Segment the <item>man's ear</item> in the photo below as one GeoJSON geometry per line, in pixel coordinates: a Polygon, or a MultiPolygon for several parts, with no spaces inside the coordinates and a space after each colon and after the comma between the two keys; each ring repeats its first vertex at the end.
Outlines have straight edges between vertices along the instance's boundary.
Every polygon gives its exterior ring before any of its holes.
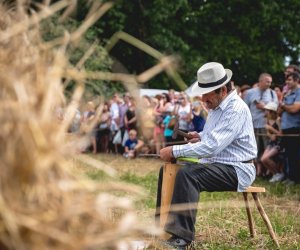
{"type": "Polygon", "coordinates": [[[228,95],[227,94],[227,90],[226,86],[222,86],[222,96],[228,95]]]}

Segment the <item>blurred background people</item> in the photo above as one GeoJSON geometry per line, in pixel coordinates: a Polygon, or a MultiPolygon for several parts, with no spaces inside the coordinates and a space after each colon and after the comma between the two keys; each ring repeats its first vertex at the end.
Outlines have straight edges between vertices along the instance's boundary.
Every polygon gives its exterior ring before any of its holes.
{"type": "Polygon", "coordinates": [[[191,117],[192,129],[191,127],[190,131],[197,131],[198,133],[202,131],[204,127],[208,113],[202,102],[200,97],[196,97],[195,96],[194,101],[192,104],[192,112],[191,117]]]}
{"type": "Polygon", "coordinates": [[[247,92],[247,90],[251,89],[251,86],[247,84],[245,84],[241,86],[240,89],[240,94],[239,92],[240,97],[244,100],[245,96],[247,92]]]}
{"type": "Polygon", "coordinates": [[[281,181],[284,179],[283,166],[283,161],[280,157],[280,152],[283,148],[280,148],[280,141],[281,137],[276,136],[281,134],[280,121],[277,114],[278,104],[273,102],[269,102],[264,107],[266,115],[266,123],[265,128],[266,126],[267,136],[269,137],[269,141],[263,154],[261,158],[262,163],[272,175],[272,178],[268,181],[273,182],[281,181]]]}
{"type": "Polygon", "coordinates": [[[109,145],[109,149],[111,152],[118,153],[118,145],[113,143],[114,139],[114,138],[119,130],[120,122],[120,117],[118,101],[119,97],[117,93],[115,93],[112,98],[109,102],[109,107],[111,120],[111,124],[110,127],[111,133],[109,145]]]}
{"type": "MultiPolygon", "coordinates": [[[[177,116],[178,120],[178,128],[182,131],[187,133],[189,130],[189,124],[191,121],[191,104],[188,100],[186,95],[182,93],[181,93],[177,101],[176,105],[174,109],[174,114],[177,116]]],[[[180,143],[185,143],[185,140],[183,136],[179,135],[177,135],[176,141],[180,143]]]]}
{"type": "Polygon", "coordinates": [[[136,108],[136,104],[134,98],[130,97],[129,96],[130,104],[125,114],[124,118],[124,122],[126,130],[129,131],[132,129],[137,130],[137,123],[136,108]]]}
{"type": "Polygon", "coordinates": [[[161,95],[157,95],[153,100],[155,103],[154,110],[153,108],[153,113],[154,117],[155,125],[153,132],[153,142],[155,146],[155,153],[158,154],[159,154],[161,148],[162,148],[164,141],[164,136],[163,117],[163,113],[160,108],[162,104],[161,103],[162,96],[161,95]]]}
{"type": "Polygon", "coordinates": [[[279,104],[281,101],[282,103],[283,97],[282,87],[279,85],[275,85],[274,88],[275,93],[276,92],[279,104]]]}
{"type": "Polygon", "coordinates": [[[282,88],[283,95],[284,95],[288,92],[289,88],[287,83],[286,82],[287,77],[292,73],[296,72],[296,73],[300,74],[300,67],[296,66],[298,65],[291,64],[289,65],[285,68],[284,75],[284,80],[285,80],[284,84],[282,88]]]}
{"type": "Polygon", "coordinates": [[[141,149],[143,147],[144,143],[143,141],[137,138],[137,132],[135,129],[131,129],[129,132],[129,137],[126,141],[125,144],[125,148],[124,157],[129,158],[135,158],[141,149]]]}
{"type": "MultiPolygon", "coordinates": [[[[89,126],[93,121],[94,123],[94,119],[98,119],[95,116],[95,104],[91,101],[90,100],[87,104],[87,112],[85,120],[84,119],[85,126],[89,127],[89,126]]],[[[98,124],[96,123],[92,129],[91,131],[86,131],[90,133],[89,134],[91,141],[92,153],[95,154],[97,153],[97,145],[96,140],[97,126],[98,124]]]]}
{"type": "Polygon", "coordinates": [[[265,112],[264,108],[267,103],[272,102],[276,103],[278,106],[278,99],[275,91],[270,88],[272,81],[272,76],[267,73],[262,73],[259,77],[257,87],[252,88],[247,90],[244,100],[249,107],[251,112],[258,150],[257,158],[255,162],[257,174],[259,176],[265,175],[265,169],[263,169],[263,165],[261,164],[260,159],[266,147],[268,142],[268,137],[266,136],[265,121],[266,123],[265,116],[265,112]]]}
{"type": "Polygon", "coordinates": [[[98,133],[98,148],[100,152],[108,153],[109,139],[110,133],[111,119],[108,102],[105,102],[104,104],[102,113],[101,113],[99,126],[98,133]]]}
{"type": "Polygon", "coordinates": [[[279,106],[279,112],[281,115],[281,127],[283,135],[287,135],[282,137],[282,144],[285,149],[285,155],[286,159],[285,164],[285,171],[287,178],[286,183],[291,184],[300,183],[300,162],[299,158],[300,144],[300,84],[300,76],[298,72],[293,72],[288,75],[286,79],[286,84],[288,87],[288,91],[284,97],[283,102],[279,106]]]}

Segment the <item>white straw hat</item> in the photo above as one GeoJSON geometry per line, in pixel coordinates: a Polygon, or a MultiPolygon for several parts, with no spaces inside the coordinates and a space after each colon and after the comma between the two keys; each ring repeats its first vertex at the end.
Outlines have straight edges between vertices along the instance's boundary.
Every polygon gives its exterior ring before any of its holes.
{"type": "Polygon", "coordinates": [[[194,94],[199,95],[205,94],[210,92],[223,86],[230,81],[230,80],[232,76],[232,71],[228,69],[224,69],[223,65],[219,63],[215,62],[209,62],[200,67],[197,72],[197,80],[194,84],[193,82],[192,91],[190,91],[194,94]]]}
{"type": "Polygon", "coordinates": [[[264,109],[270,110],[276,112],[278,108],[278,104],[274,102],[271,102],[267,103],[264,107],[264,109]]]}

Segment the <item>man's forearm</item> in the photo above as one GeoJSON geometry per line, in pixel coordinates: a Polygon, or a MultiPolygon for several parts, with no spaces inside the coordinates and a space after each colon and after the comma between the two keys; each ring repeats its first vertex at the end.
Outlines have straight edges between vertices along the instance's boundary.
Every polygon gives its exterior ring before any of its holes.
{"type": "Polygon", "coordinates": [[[285,111],[289,113],[296,113],[300,111],[300,104],[293,104],[289,105],[285,104],[280,107],[284,110],[282,111],[285,111]]]}

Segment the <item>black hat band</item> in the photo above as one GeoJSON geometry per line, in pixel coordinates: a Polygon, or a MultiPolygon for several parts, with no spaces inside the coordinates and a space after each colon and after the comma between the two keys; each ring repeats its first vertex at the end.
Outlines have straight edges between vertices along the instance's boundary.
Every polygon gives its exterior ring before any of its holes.
{"type": "Polygon", "coordinates": [[[198,81],[198,86],[201,88],[208,88],[217,86],[221,84],[227,80],[227,74],[225,74],[225,76],[219,80],[214,82],[206,83],[199,83],[198,81]]]}

